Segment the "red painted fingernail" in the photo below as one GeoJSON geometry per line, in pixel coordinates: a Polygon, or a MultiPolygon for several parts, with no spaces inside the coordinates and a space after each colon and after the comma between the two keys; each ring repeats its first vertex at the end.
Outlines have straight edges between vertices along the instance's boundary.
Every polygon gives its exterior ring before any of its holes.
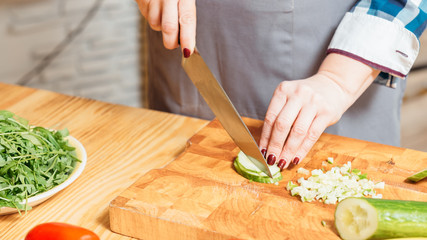
{"type": "Polygon", "coordinates": [[[268,157],[267,162],[269,165],[273,165],[276,161],[276,156],[272,154],[271,153],[268,157]]]}
{"type": "Polygon", "coordinates": [[[266,158],[266,154],[267,150],[266,149],[262,149],[261,152],[264,158],[266,158]]]}
{"type": "Polygon", "coordinates": [[[284,159],[280,159],[277,165],[282,171],[284,167],[286,165],[286,161],[284,159]]]}
{"type": "Polygon", "coordinates": [[[184,56],[185,58],[189,58],[191,54],[191,52],[188,48],[184,48],[183,51],[184,56]]]}
{"type": "Polygon", "coordinates": [[[293,161],[293,164],[296,165],[299,163],[300,159],[297,157],[295,157],[293,161]]]}

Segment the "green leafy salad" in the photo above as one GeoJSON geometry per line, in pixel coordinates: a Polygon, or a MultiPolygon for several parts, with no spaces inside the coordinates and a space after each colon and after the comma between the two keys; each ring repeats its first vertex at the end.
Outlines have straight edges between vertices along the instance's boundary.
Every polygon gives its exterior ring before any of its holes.
{"type": "Polygon", "coordinates": [[[80,161],[77,157],[75,152],[75,148],[71,146],[65,138],[69,134],[67,129],[58,131],[36,126],[30,126],[27,120],[17,116],[13,113],[5,110],[0,110],[0,207],[9,207],[21,210],[29,210],[30,208],[27,204],[27,200],[31,197],[46,191],[64,182],[74,170],[76,163],[80,161]]]}

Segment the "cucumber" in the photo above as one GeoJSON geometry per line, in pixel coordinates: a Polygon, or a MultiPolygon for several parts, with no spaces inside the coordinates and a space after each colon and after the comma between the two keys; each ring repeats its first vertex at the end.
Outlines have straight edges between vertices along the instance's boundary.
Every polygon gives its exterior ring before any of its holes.
{"type": "Polygon", "coordinates": [[[283,179],[280,170],[280,168],[276,165],[270,166],[270,170],[272,174],[273,178],[271,178],[266,174],[256,167],[256,165],[250,160],[250,156],[245,155],[242,151],[240,151],[234,161],[234,165],[235,169],[239,174],[248,179],[252,181],[263,183],[275,183],[283,179]]]}
{"type": "Polygon", "coordinates": [[[408,201],[398,200],[390,200],[366,198],[347,198],[337,205],[335,213],[335,225],[341,238],[350,240],[355,239],[375,239],[394,238],[417,237],[427,237],[427,202],[408,201]]]}
{"type": "Polygon", "coordinates": [[[407,178],[409,180],[415,182],[417,182],[427,177],[427,169],[423,169],[425,170],[422,170],[414,174],[407,178]]]}

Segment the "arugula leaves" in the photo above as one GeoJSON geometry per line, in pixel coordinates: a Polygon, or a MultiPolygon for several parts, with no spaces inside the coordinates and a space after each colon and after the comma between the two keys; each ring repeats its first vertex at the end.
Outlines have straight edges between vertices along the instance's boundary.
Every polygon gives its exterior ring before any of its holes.
{"type": "Polygon", "coordinates": [[[49,130],[42,127],[34,127],[30,126],[27,120],[22,118],[7,110],[0,110],[0,207],[9,207],[27,211],[32,208],[26,204],[28,198],[51,189],[65,181],[75,168],[76,163],[80,161],[76,156],[75,148],[69,145],[65,137],[69,135],[68,130],[49,130]],[[20,203],[25,199],[25,204],[20,203]]]}

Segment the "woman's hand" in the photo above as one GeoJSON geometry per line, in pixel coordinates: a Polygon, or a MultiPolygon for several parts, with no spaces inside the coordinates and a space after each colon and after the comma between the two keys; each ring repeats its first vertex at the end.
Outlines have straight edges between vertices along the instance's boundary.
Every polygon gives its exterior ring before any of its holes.
{"type": "Polygon", "coordinates": [[[196,7],[195,0],[134,0],[137,2],[140,11],[147,21],[153,30],[162,32],[164,46],[168,49],[174,49],[178,47],[178,37],[184,56],[189,57],[194,50],[195,45],[196,27],[196,7]]]}
{"type": "Polygon", "coordinates": [[[326,128],[339,120],[343,114],[366,89],[373,81],[380,72],[369,67],[369,66],[345,56],[337,54],[329,54],[324,61],[317,74],[309,78],[300,80],[290,81],[285,81],[279,84],[274,93],[267,111],[260,140],[260,148],[270,165],[276,164],[282,169],[287,168],[291,163],[296,165],[303,159],[326,128]]]}
{"type": "Polygon", "coordinates": [[[307,79],[282,82],[276,89],[269,106],[264,122],[260,144],[263,154],[266,150],[266,157],[269,165],[277,164],[281,168],[287,168],[291,162],[295,164],[302,160],[318,139],[327,126],[331,125],[337,122],[345,110],[345,104],[343,104],[346,100],[345,94],[338,85],[327,77],[321,74],[317,74],[307,79]]]}

